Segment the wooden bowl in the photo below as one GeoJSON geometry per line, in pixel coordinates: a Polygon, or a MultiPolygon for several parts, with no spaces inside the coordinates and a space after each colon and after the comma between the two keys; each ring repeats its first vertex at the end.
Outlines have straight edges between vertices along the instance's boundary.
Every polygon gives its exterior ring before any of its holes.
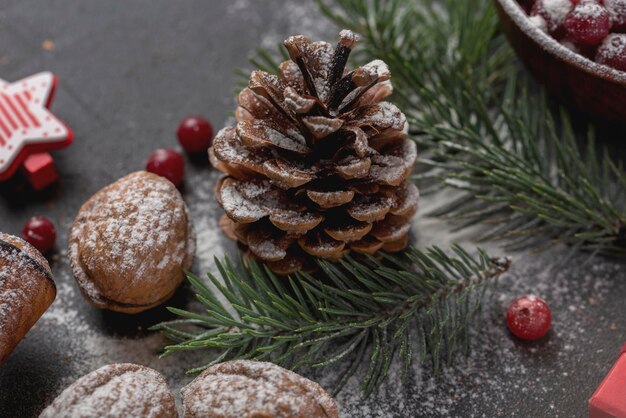
{"type": "Polygon", "coordinates": [[[594,119],[626,126],[626,73],[594,62],[572,51],[532,24],[527,15],[516,0],[494,0],[503,30],[517,54],[537,80],[541,82],[549,92],[564,104],[594,119]]]}

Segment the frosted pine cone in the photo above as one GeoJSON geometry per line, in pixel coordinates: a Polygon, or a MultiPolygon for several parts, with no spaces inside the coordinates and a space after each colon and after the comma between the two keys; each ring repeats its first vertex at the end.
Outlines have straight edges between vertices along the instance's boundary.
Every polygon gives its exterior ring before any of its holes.
{"type": "Polygon", "coordinates": [[[219,132],[208,154],[212,164],[226,175],[217,183],[216,196],[226,214],[221,223],[226,233],[246,246],[253,255],[266,262],[277,273],[285,274],[304,269],[313,256],[336,261],[348,252],[372,254],[379,250],[398,251],[406,248],[411,219],[417,209],[419,194],[417,188],[406,180],[412,171],[417,155],[415,144],[406,137],[407,123],[404,115],[395,105],[381,100],[392,93],[389,70],[384,62],[377,60],[351,71],[345,69],[348,57],[357,40],[356,34],[343,30],[336,48],[325,42],[310,43],[305,36],[293,36],[283,42],[292,60],[280,63],[278,76],[259,71],[253,71],[248,87],[240,93],[236,127],[226,127],[219,132]]]}

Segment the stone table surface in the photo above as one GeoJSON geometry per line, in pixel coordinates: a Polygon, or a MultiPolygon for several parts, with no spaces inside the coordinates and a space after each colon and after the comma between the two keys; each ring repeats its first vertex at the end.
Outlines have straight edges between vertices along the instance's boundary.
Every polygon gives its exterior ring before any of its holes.
{"type": "MultiPolygon", "coordinates": [[[[171,317],[163,306],[133,317],[97,310],[81,297],[67,262],[67,234],[73,218],[82,203],[97,190],[132,171],[142,169],[147,156],[154,148],[177,145],[174,134],[178,121],[186,115],[200,114],[210,119],[217,129],[226,124],[233,108],[234,67],[246,66],[246,58],[257,45],[274,45],[288,35],[300,33],[334,42],[336,30],[322,19],[313,1],[245,0],[119,0],[97,1],[71,0],[0,0],[0,78],[12,81],[43,70],[53,71],[61,80],[52,109],[74,129],[75,143],[68,149],[53,153],[62,179],[56,187],[34,194],[19,176],[0,186],[0,230],[18,235],[25,220],[36,213],[48,216],[57,224],[58,244],[50,258],[58,290],[55,302],[0,369],[0,417],[33,417],[75,379],[107,363],[135,362],[160,370],[176,392],[192,379],[184,371],[212,360],[215,351],[157,358],[166,340],[146,328],[171,317]]],[[[514,254],[512,270],[489,297],[473,339],[471,353],[434,380],[428,367],[416,365],[407,383],[400,383],[397,364],[392,367],[389,381],[368,399],[362,399],[358,389],[359,375],[352,378],[338,397],[344,417],[472,416],[481,417],[585,417],[587,400],[609,369],[626,338],[626,265],[599,259],[587,262],[583,255],[557,269],[548,267],[566,254],[567,249],[557,248],[538,254],[514,254]],[[503,323],[503,311],[513,297],[532,292],[546,298],[553,310],[554,324],[549,336],[536,344],[523,344],[510,337],[503,323]]],[[[186,181],[182,191],[194,219],[199,245],[194,272],[214,271],[212,256],[236,251],[221,235],[216,225],[221,212],[211,194],[217,176],[202,158],[188,161],[186,181]]],[[[446,234],[446,224],[420,216],[415,222],[416,244],[422,247],[435,243],[446,246],[452,241],[467,242],[467,236],[446,234]]],[[[184,285],[167,304],[179,307],[190,306],[193,296],[184,285]]],[[[308,375],[330,388],[335,376],[331,369],[308,375]]],[[[444,197],[424,197],[422,212],[444,197]]]]}

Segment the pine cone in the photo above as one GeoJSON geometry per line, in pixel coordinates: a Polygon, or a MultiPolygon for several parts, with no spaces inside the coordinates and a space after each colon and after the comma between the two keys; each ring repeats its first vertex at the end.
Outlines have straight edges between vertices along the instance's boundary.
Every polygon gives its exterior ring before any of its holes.
{"type": "Polygon", "coordinates": [[[351,71],[345,69],[348,57],[358,38],[351,31],[343,30],[336,48],[325,42],[310,43],[305,36],[293,36],[283,42],[291,59],[280,64],[278,76],[261,71],[253,71],[248,87],[239,94],[239,106],[236,112],[237,126],[224,128],[219,132],[208,154],[212,164],[226,174],[216,185],[216,198],[227,214],[220,222],[226,234],[246,246],[253,255],[264,261],[277,273],[286,274],[307,268],[312,256],[336,261],[348,252],[372,254],[379,250],[398,251],[406,248],[411,219],[417,209],[419,194],[417,188],[406,180],[412,171],[417,155],[415,144],[406,138],[407,124],[404,114],[394,105],[381,100],[392,93],[389,70],[384,62],[377,60],[351,71]]]}

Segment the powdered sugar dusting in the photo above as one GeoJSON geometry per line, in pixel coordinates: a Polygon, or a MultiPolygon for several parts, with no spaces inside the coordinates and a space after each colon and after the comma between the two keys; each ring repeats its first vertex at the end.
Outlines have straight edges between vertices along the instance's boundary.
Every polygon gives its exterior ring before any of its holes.
{"type": "Polygon", "coordinates": [[[516,0],[498,0],[505,13],[511,17],[515,23],[523,32],[537,43],[540,47],[549,52],[560,57],[567,62],[580,68],[581,70],[599,75],[605,77],[609,77],[619,83],[626,84],[626,73],[604,65],[595,62],[576,52],[569,49],[561,44],[551,36],[537,28],[519,5],[516,0]]]}
{"type": "Polygon", "coordinates": [[[103,367],[79,379],[65,390],[61,394],[51,405],[42,412],[39,418],[51,418],[61,416],[69,418],[83,418],[108,416],[117,417],[173,418],[177,416],[173,397],[163,377],[155,371],[147,368],[130,364],[116,364],[103,367]]]}
{"type": "Polygon", "coordinates": [[[610,16],[613,23],[617,28],[622,30],[622,31],[626,29],[626,0],[604,0],[604,4],[610,16]]]}
{"type": "Polygon", "coordinates": [[[0,246],[0,341],[2,341],[3,333],[13,315],[19,314],[14,310],[18,307],[28,303],[28,298],[26,293],[21,289],[11,287],[10,278],[19,272],[26,270],[28,261],[25,256],[16,249],[0,246]]]}
{"type": "Polygon", "coordinates": [[[235,361],[211,367],[204,372],[182,391],[185,413],[191,416],[216,416],[224,418],[234,418],[258,415],[280,418],[295,417],[337,417],[336,406],[328,394],[317,384],[289,371],[269,363],[246,361],[235,361]]]}
{"type": "Polygon", "coordinates": [[[39,318],[28,318],[34,314],[29,307],[36,301],[32,298],[43,297],[42,292],[43,287],[39,280],[51,280],[51,273],[47,261],[32,247],[21,239],[4,233],[0,233],[0,362],[2,362],[7,346],[12,346],[15,336],[16,329],[25,323],[39,318]],[[22,324],[15,318],[21,318],[22,324]]]}
{"type": "Polygon", "coordinates": [[[70,243],[70,256],[76,277],[84,291],[96,301],[102,297],[124,303],[148,303],[143,295],[137,295],[134,290],[148,282],[156,301],[172,292],[172,280],[182,279],[181,270],[188,267],[195,252],[195,239],[185,205],[179,193],[171,183],[157,176],[137,171],[102,189],[85,204],[77,216],[71,232],[70,243]],[[112,280],[116,277],[124,277],[126,280],[112,280]]]}
{"type": "MultiPolygon", "coordinates": [[[[402,371],[398,361],[393,363],[387,381],[376,394],[364,400],[359,394],[360,375],[351,378],[343,392],[338,397],[344,417],[386,418],[396,416],[455,417],[475,416],[500,417],[517,416],[511,405],[524,404],[524,416],[544,416],[568,418],[575,415],[557,407],[555,399],[570,399],[572,411],[586,411],[586,401],[608,368],[601,363],[607,359],[610,365],[621,347],[601,344],[601,335],[609,329],[626,339],[625,320],[616,323],[592,316],[594,306],[603,303],[619,303],[611,292],[623,292],[626,285],[626,266],[597,260],[593,266],[580,260],[556,271],[544,267],[564,255],[568,249],[556,248],[547,253],[536,255],[515,256],[512,270],[501,283],[494,296],[485,300],[486,310],[475,320],[481,329],[473,328],[470,355],[466,358],[459,354],[453,367],[444,370],[439,378],[433,377],[430,365],[419,366],[413,362],[408,382],[402,383],[400,379],[402,371]],[[553,326],[548,337],[536,343],[524,343],[512,337],[507,330],[504,319],[507,306],[514,298],[531,292],[543,298],[553,308],[566,306],[569,313],[553,316],[553,326]],[[598,351],[594,354],[584,353],[583,346],[595,345],[598,351]],[[578,395],[573,398],[567,393],[576,387],[578,395]],[[588,393],[580,394],[580,387],[587,388],[588,393]],[[481,411],[476,416],[469,411],[481,411]]],[[[331,384],[333,376],[325,371],[313,375],[323,385],[331,384]]],[[[438,229],[424,231],[424,223],[420,222],[422,232],[431,236],[438,229]]]]}
{"type": "Polygon", "coordinates": [[[536,9],[547,19],[551,31],[562,25],[567,15],[572,9],[573,5],[571,0],[538,0],[536,9]]]}
{"type": "MultiPolygon", "coordinates": [[[[269,214],[267,208],[251,200],[240,191],[237,184],[230,184],[223,186],[220,190],[221,200],[225,211],[239,218],[252,218],[259,219],[269,214]]],[[[247,183],[246,188],[252,198],[256,197],[269,190],[269,184],[258,185],[251,183],[247,183]]]]}
{"type": "Polygon", "coordinates": [[[626,34],[609,34],[603,42],[599,48],[598,55],[604,59],[613,59],[619,56],[626,56],[626,34]]]}
{"type": "Polygon", "coordinates": [[[546,21],[543,17],[539,15],[534,15],[536,16],[530,16],[529,19],[532,24],[543,31],[546,32],[548,31],[548,26],[546,21]]]}
{"type": "Polygon", "coordinates": [[[582,19],[595,19],[601,16],[606,13],[606,9],[602,6],[594,1],[582,1],[573,9],[572,13],[574,17],[582,19]]]}
{"type": "Polygon", "coordinates": [[[406,117],[395,105],[389,102],[381,102],[373,106],[374,112],[368,113],[363,119],[363,123],[369,123],[378,128],[401,130],[403,129],[406,123],[406,117]]]}

